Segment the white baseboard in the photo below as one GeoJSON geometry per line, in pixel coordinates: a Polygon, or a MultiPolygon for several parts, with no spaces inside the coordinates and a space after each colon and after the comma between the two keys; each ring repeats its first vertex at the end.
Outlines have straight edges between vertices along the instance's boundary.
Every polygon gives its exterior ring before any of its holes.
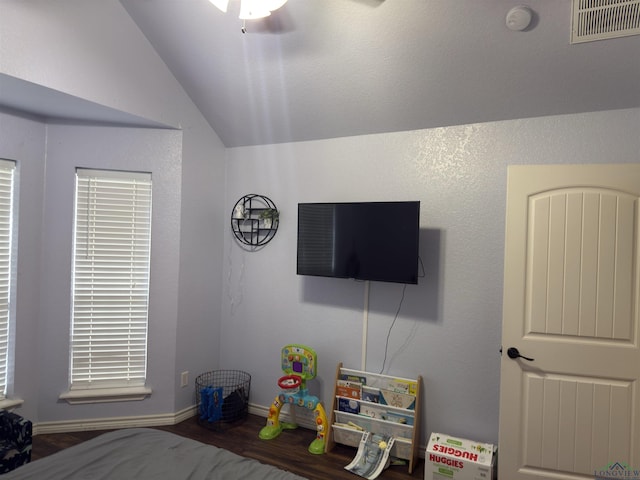
{"type": "Polygon", "coordinates": [[[252,414],[265,418],[267,418],[269,410],[269,407],[265,407],[261,405],[249,404],[249,413],[252,414]]]}
{"type": "MultiPolygon", "coordinates": [[[[175,413],[129,417],[115,417],[92,419],[49,422],[40,422],[33,425],[33,435],[44,434],[62,433],[78,431],[105,430],[127,428],[133,428],[175,425],[197,414],[197,407],[193,405],[175,413]]],[[[306,413],[303,408],[296,408],[289,412],[281,410],[280,421],[296,423],[302,427],[315,430],[316,426],[313,420],[313,412],[306,413]]],[[[253,404],[249,404],[248,413],[267,418],[270,407],[253,404]]]]}
{"type": "Polygon", "coordinates": [[[78,431],[105,430],[127,428],[147,427],[173,425],[181,422],[195,415],[197,411],[195,406],[192,406],[175,413],[129,417],[115,417],[96,419],[74,420],[51,422],[40,422],[33,425],[33,435],[42,434],[61,433],[78,431]]]}
{"type": "MultiPolygon", "coordinates": [[[[130,417],[116,417],[97,419],[63,421],[55,422],[43,422],[33,425],[33,435],[61,433],[81,431],[102,430],[163,426],[178,424],[198,414],[197,406],[193,405],[175,413],[130,417]]],[[[279,419],[284,422],[296,423],[298,426],[312,430],[316,430],[313,411],[300,407],[282,409],[279,419]]],[[[267,419],[270,407],[253,404],[249,404],[248,410],[250,414],[256,415],[267,419]]],[[[420,458],[425,458],[425,446],[420,445],[419,453],[420,458]]]]}
{"type": "MultiPolygon", "coordinates": [[[[285,406],[280,414],[279,420],[285,422],[295,423],[299,426],[313,430],[316,430],[315,415],[313,411],[302,407],[288,408],[285,406]]],[[[271,407],[266,407],[259,405],[255,405],[249,404],[249,413],[257,415],[266,418],[268,417],[269,409],[271,407]]]]}

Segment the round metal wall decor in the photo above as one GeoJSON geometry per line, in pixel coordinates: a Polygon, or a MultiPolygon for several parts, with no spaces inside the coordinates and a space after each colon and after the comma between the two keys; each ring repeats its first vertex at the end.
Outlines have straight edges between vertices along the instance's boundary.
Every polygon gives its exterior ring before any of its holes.
{"type": "Polygon", "coordinates": [[[242,197],[237,201],[233,208],[231,215],[231,228],[237,240],[246,245],[253,246],[261,246],[267,244],[275,235],[277,231],[279,223],[279,213],[273,201],[266,196],[255,194],[250,194],[242,197]]]}

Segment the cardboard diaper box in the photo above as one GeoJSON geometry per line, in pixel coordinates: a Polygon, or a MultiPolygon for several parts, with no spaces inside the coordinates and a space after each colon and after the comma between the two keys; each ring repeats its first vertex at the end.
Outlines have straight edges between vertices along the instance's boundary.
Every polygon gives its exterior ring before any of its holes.
{"type": "Polygon", "coordinates": [[[431,433],[425,455],[425,480],[497,480],[497,449],[493,444],[482,443],[438,433],[431,433]]]}

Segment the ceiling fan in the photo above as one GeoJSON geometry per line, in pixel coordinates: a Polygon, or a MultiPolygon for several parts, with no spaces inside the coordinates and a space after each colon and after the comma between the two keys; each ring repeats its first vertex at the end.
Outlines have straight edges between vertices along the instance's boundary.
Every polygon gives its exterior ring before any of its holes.
{"type": "MultiPolygon", "coordinates": [[[[288,0],[238,0],[240,6],[239,11],[239,18],[243,21],[241,29],[242,33],[247,33],[246,20],[250,20],[261,19],[270,16],[272,12],[276,11],[286,4],[288,0]]],[[[230,0],[208,0],[223,13],[227,13],[230,4],[230,0]]],[[[373,6],[379,6],[386,0],[351,0],[369,4],[373,6]]],[[[280,31],[282,27],[278,27],[275,31],[280,31]]]]}

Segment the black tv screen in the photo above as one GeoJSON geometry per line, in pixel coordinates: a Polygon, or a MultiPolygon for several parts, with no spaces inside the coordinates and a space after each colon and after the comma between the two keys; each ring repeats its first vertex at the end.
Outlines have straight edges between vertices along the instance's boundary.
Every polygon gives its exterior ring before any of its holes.
{"type": "Polygon", "coordinates": [[[348,278],[365,280],[417,284],[418,279],[419,221],[420,201],[400,201],[396,202],[307,203],[300,203],[298,207],[297,274],[302,275],[348,278]]]}

